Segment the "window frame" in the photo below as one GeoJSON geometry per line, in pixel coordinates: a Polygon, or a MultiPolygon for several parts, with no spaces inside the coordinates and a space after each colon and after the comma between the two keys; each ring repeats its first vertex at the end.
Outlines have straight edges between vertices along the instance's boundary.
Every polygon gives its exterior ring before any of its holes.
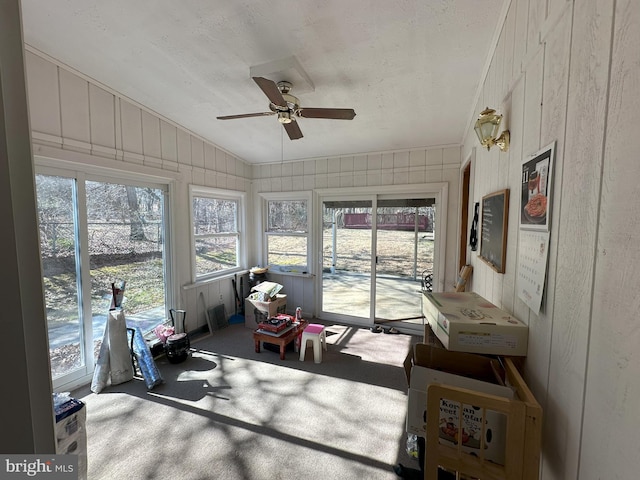
{"type": "Polygon", "coordinates": [[[174,210],[172,179],[163,177],[117,171],[106,167],[76,163],[71,164],[60,160],[34,155],[34,185],[36,175],[52,176],[69,179],[74,182],[74,214],[76,218],[77,252],[76,252],[78,275],[78,293],[80,305],[81,333],[85,366],[52,379],[52,385],[55,391],[76,388],[91,381],[96,365],[93,353],[94,337],[91,303],[90,255],[88,250],[86,182],[112,183],[126,186],[155,188],[163,191],[163,232],[164,240],[163,257],[165,308],[166,317],[170,307],[175,304],[174,282],[175,266],[171,260],[173,245],[172,222],[171,218],[174,210]]]}
{"type": "Polygon", "coordinates": [[[305,237],[307,240],[306,265],[286,266],[269,264],[269,269],[282,274],[301,274],[310,275],[313,273],[312,250],[313,235],[312,232],[313,210],[313,199],[312,192],[308,191],[298,191],[296,192],[268,192],[260,193],[261,207],[261,223],[260,228],[262,265],[267,265],[268,257],[268,245],[269,236],[294,236],[305,237]],[[268,232],[269,219],[268,218],[268,203],[271,201],[305,201],[307,205],[307,229],[306,233],[292,232],[268,232]]]}
{"type": "Polygon", "coordinates": [[[247,258],[246,225],[246,214],[245,210],[246,202],[246,192],[227,190],[189,184],[189,221],[192,283],[196,283],[218,278],[246,270],[247,258]],[[204,235],[195,233],[193,204],[194,198],[206,198],[211,199],[233,201],[237,202],[236,232],[232,233],[208,234],[204,235]],[[196,264],[196,240],[199,238],[211,238],[214,237],[235,237],[237,242],[236,247],[236,266],[234,267],[198,275],[196,264]]]}

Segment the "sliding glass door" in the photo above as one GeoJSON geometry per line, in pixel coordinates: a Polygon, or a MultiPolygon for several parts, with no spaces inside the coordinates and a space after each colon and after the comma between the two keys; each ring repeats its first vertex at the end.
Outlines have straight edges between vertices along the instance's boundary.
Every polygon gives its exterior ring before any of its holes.
{"type": "Polygon", "coordinates": [[[360,321],[368,321],[371,315],[371,274],[372,270],[371,243],[372,235],[371,224],[372,200],[325,200],[322,204],[322,311],[329,316],[354,317],[360,321]]]}
{"type": "Polygon", "coordinates": [[[94,362],[86,356],[85,330],[82,322],[81,299],[80,295],[82,284],[80,277],[79,256],[78,219],[76,205],[77,192],[75,179],[56,176],[36,175],[36,186],[44,289],[52,376],[54,380],[78,373],[88,373],[87,362],[94,362]]]}
{"type": "Polygon", "coordinates": [[[423,323],[420,297],[422,280],[427,275],[433,275],[434,251],[434,222],[435,216],[434,199],[424,198],[407,199],[399,198],[379,198],[377,203],[376,228],[376,263],[375,314],[376,322],[386,326],[422,327],[423,323]]]}
{"type": "Polygon", "coordinates": [[[165,313],[164,230],[164,195],[162,189],[114,183],[86,181],[88,247],[91,278],[91,316],[98,335],[102,335],[102,323],[111,304],[111,281],[126,281],[123,306],[128,326],[139,326],[144,333],[167,317],[165,313]]]}
{"type": "Polygon", "coordinates": [[[55,388],[91,374],[101,341],[111,300],[111,283],[126,282],[123,306],[128,326],[139,326],[144,333],[167,318],[166,306],[167,278],[165,255],[166,224],[165,220],[166,186],[89,179],[82,175],[39,174],[35,176],[40,228],[40,240],[43,269],[51,366],[55,388]]]}
{"type": "Polygon", "coordinates": [[[322,230],[321,244],[322,280],[318,290],[320,299],[319,318],[369,326],[379,324],[386,328],[401,327],[406,330],[422,331],[424,323],[422,312],[422,285],[426,277],[437,287],[442,266],[442,249],[443,229],[439,229],[443,213],[436,208],[447,187],[440,184],[430,192],[375,194],[357,197],[328,194],[320,197],[322,230]]]}

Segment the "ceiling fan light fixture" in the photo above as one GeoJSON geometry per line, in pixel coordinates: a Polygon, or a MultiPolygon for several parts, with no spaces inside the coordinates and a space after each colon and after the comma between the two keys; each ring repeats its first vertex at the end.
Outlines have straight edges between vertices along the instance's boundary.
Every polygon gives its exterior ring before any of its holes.
{"type": "Polygon", "coordinates": [[[278,114],[278,121],[283,124],[287,124],[292,122],[293,120],[289,111],[279,111],[278,114]]]}
{"type": "Polygon", "coordinates": [[[292,87],[291,82],[281,81],[277,83],[264,77],[257,76],[252,78],[269,100],[269,112],[221,116],[216,118],[223,120],[264,116],[277,115],[278,120],[283,126],[290,139],[296,140],[304,137],[294,116],[309,118],[344,120],[352,120],[356,115],[354,109],[344,108],[301,108],[298,98],[289,93],[292,87]]]}

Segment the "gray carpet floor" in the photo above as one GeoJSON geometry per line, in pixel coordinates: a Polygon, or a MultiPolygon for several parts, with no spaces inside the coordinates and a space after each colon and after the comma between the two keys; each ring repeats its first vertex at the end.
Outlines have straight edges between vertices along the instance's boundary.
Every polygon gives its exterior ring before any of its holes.
{"type": "Polygon", "coordinates": [[[88,478],[92,480],[133,479],[174,479],[178,480],[231,479],[261,480],[294,479],[397,479],[392,467],[398,463],[417,468],[418,462],[406,453],[405,419],[407,398],[407,385],[402,363],[410,346],[421,338],[402,334],[373,333],[367,329],[326,323],[328,351],[324,352],[322,364],[314,364],[312,351],[308,347],[305,361],[301,362],[297,353],[288,350],[285,360],[280,360],[278,353],[266,349],[256,354],[250,329],[241,324],[233,325],[192,342],[192,356],[182,363],[170,364],[162,356],[156,361],[165,382],[151,390],[138,378],[124,384],[108,387],[99,394],[92,394],[87,386],[71,393],[86,403],[88,478]]]}

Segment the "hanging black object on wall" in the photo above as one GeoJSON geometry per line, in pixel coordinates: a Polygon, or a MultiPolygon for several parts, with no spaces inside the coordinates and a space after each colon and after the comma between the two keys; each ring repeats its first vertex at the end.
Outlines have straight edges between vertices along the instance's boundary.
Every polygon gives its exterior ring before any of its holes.
{"type": "Polygon", "coordinates": [[[478,228],[479,206],[479,202],[476,202],[474,209],[474,216],[471,227],[470,238],[469,243],[472,251],[476,251],[478,242],[478,228]]]}

